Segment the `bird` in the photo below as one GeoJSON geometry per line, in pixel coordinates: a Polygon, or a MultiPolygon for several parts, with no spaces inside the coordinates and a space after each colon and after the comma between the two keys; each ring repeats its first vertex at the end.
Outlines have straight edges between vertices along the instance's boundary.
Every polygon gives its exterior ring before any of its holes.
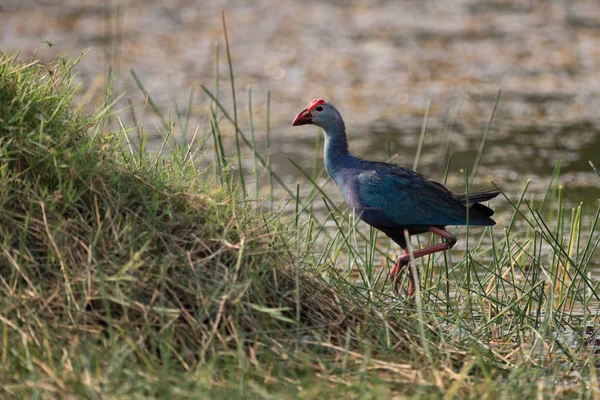
{"type": "Polygon", "coordinates": [[[347,204],[352,208],[362,221],[384,233],[404,250],[396,260],[390,271],[390,277],[397,295],[399,285],[407,268],[410,281],[406,295],[412,297],[417,289],[413,269],[409,267],[411,258],[408,248],[406,238],[414,235],[430,232],[443,238],[443,242],[413,251],[413,259],[448,250],[456,244],[457,239],[454,234],[446,230],[446,226],[467,225],[476,226],[492,226],[497,223],[491,218],[495,211],[480,203],[496,198],[500,190],[481,190],[462,195],[454,194],[443,184],[428,179],[415,171],[391,163],[365,160],[353,155],[349,152],[345,123],[339,111],[330,103],[322,99],[314,99],[293,119],[292,126],[316,125],[325,131],[324,162],[326,171],[336,184],[347,204]]]}

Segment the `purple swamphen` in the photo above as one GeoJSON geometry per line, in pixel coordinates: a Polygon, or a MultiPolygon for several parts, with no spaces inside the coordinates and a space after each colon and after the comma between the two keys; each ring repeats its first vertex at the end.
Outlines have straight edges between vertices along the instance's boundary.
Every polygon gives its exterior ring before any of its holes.
{"type": "MultiPolygon", "coordinates": [[[[469,225],[486,226],[496,225],[491,217],[494,211],[479,202],[487,201],[499,195],[499,191],[480,191],[471,193],[467,196],[454,194],[441,184],[427,179],[414,171],[388,163],[364,160],[353,156],[349,152],[344,122],[340,113],[333,105],[322,99],[314,99],[294,120],[292,126],[312,124],[322,128],[325,132],[324,162],[327,172],[336,183],[348,205],[353,208],[363,221],[384,233],[405,250],[398,258],[390,272],[391,277],[395,284],[396,293],[405,268],[409,265],[410,258],[405,237],[405,230],[410,235],[431,232],[442,237],[445,242],[413,251],[413,257],[417,258],[452,248],[457,241],[456,236],[444,229],[448,225],[467,225],[467,214],[469,225]]],[[[410,280],[408,296],[413,296],[416,287],[412,269],[408,267],[410,280]]]]}

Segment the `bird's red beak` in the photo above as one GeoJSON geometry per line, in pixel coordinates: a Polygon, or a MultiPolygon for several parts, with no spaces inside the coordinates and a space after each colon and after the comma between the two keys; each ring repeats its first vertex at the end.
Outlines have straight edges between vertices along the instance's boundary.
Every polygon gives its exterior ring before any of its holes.
{"type": "Polygon", "coordinates": [[[307,110],[309,109],[305,109],[297,115],[293,121],[292,126],[299,126],[309,124],[313,123],[312,122],[312,114],[307,110]]]}

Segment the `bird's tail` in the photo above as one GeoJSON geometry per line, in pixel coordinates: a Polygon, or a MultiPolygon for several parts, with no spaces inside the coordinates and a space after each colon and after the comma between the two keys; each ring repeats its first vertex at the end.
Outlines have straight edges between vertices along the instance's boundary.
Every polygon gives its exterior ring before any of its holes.
{"type": "MultiPolygon", "coordinates": [[[[497,196],[501,192],[498,190],[483,190],[479,191],[472,192],[467,195],[461,195],[455,196],[457,200],[466,206],[470,208],[471,212],[476,212],[468,219],[475,217],[476,220],[480,216],[484,218],[490,218],[494,213],[494,211],[488,207],[478,203],[490,200],[497,196]]],[[[493,220],[489,220],[490,224],[492,224],[493,220]]]]}
{"type": "Polygon", "coordinates": [[[499,190],[481,190],[479,191],[470,192],[467,197],[467,195],[455,195],[456,199],[464,205],[472,206],[477,203],[488,201],[496,197],[500,192],[499,190]]]}

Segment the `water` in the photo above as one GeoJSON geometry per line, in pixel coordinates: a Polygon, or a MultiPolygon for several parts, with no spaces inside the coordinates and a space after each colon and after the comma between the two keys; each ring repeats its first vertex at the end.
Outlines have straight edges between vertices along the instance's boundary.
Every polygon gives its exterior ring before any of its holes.
{"type": "MultiPolygon", "coordinates": [[[[205,127],[208,100],[199,87],[201,82],[211,87],[214,77],[214,42],[221,41],[221,100],[230,107],[231,99],[222,34],[220,9],[226,9],[240,108],[240,125],[247,130],[246,87],[253,85],[257,145],[264,148],[266,91],[272,90],[272,166],[290,187],[301,180],[303,194],[311,188],[289,162],[288,156],[310,171],[314,157],[315,128],[291,128],[291,120],[313,97],[323,97],[336,104],[346,119],[351,149],[359,156],[382,161],[394,155],[396,163],[412,167],[427,101],[431,101],[430,115],[418,171],[436,180],[442,180],[449,152],[453,155],[448,184],[457,193],[464,189],[461,168],[471,168],[498,88],[502,88],[502,95],[474,184],[476,188],[490,188],[492,180],[514,199],[529,179],[531,197],[539,199],[545,193],[554,166],[561,158],[565,205],[573,208],[583,201],[585,214],[591,217],[598,206],[600,179],[593,173],[588,161],[600,166],[600,20],[600,3],[594,0],[562,2],[537,2],[529,0],[379,1],[273,1],[137,0],[36,2],[8,0],[0,6],[0,42],[4,51],[22,50],[22,58],[37,50],[42,60],[64,52],[74,57],[88,47],[92,50],[80,65],[81,98],[101,102],[106,72],[110,65],[121,76],[115,89],[127,92],[121,107],[131,98],[145,123],[146,132],[158,139],[157,124],[144,100],[128,72],[133,68],[161,108],[174,112],[175,103],[184,108],[190,88],[196,92],[190,125],[190,137],[196,126],[205,127]],[[49,39],[56,44],[50,50],[39,40],[49,39]]],[[[494,200],[500,227],[510,218],[510,207],[501,200],[494,200]]],[[[341,199],[331,183],[325,188],[336,200],[341,199]]],[[[232,149],[233,129],[224,132],[232,149]]]]}

